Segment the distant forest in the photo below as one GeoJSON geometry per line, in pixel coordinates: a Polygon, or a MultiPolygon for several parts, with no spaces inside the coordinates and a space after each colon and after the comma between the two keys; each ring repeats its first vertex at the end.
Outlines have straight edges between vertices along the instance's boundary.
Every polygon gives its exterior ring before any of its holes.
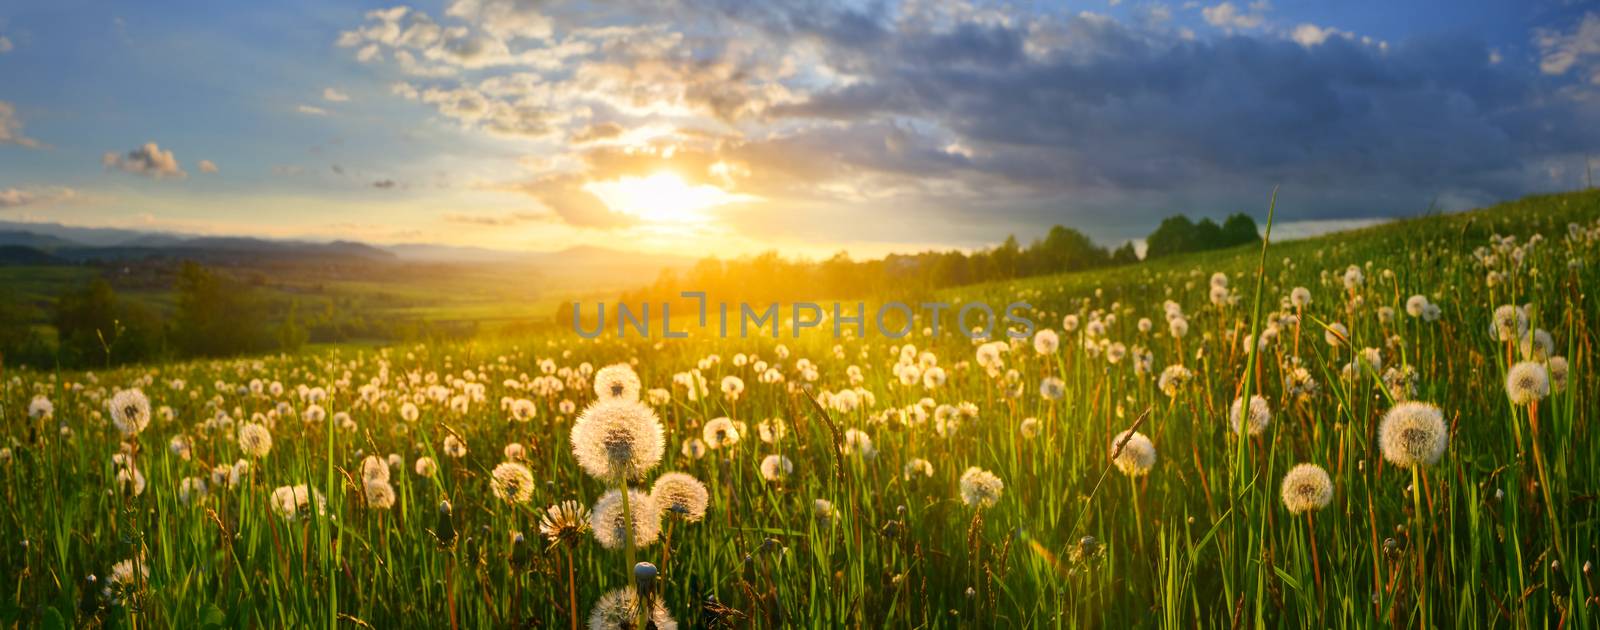
{"type": "MultiPolygon", "coordinates": [[[[477,329],[472,322],[435,322],[370,316],[355,302],[329,302],[302,313],[299,302],[259,288],[267,280],[256,271],[236,275],[186,260],[169,279],[174,305],[167,315],[141,301],[120,296],[104,276],[96,277],[42,305],[17,298],[16,287],[0,286],[0,365],[72,369],[106,368],[133,363],[298,350],[308,343],[340,343],[360,339],[382,341],[471,336],[477,329]]],[[[1110,252],[1075,229],[1057,226],[1025,247],[1014,236],[993,247],[970,252],[947,250],[856,261],[843,252],[822,261],[785,258],[774,252],[732,260],[704,259],[685,270],[665,269],[653,283],[620,296],[626,305],[672,303],[686,307],[680,291],[705,291],[719,301],[760,304],[808,299],[910,298],[941,288],[1134,263],[1140,260],[1131,241],[1110,252]]],[[[1255,222],[1244,214],[1235,214],[1220,225],[1206,218],[1197,223],[1182,215],[1167,218],[1148,236],[1146,258],[1260,242],[1255,222]]],[[[556,326],[570,325],[572,303],[566,302],[557,313],[556,326]]]]}
{"type": "MultiPolygon", "coordinates": [[[[686,271],[664,270],[652,285],[622,294],[621,304],[689,304],[679,296],[682,291],[704,291],[721,301],[760,304],[810,298],[850,299],[917,295],[939,288],[1044,275],[1134,263],[1140,260],[1131,241],[1110,252],[1077,230],[1057,225],[1041,238],[1024,247],[1013,235],[997,246],[968,253],[956,250],[891,255],[882,259],[853,261],[844,251],[822,261],[786,258],[773,251],[729,261],[706,257],[686,271]]],[[[1147,238],[1146,260],[1180,253],[1231,247],[1261,241],[1256,223],[1246,214],[1233,214],[1220,225],[1208,218],[1196,222],[1181,214],[1166,219],[1147,238]]],[[[558,314],[562,322],[570,322],[570,303],[558,314]]]]}

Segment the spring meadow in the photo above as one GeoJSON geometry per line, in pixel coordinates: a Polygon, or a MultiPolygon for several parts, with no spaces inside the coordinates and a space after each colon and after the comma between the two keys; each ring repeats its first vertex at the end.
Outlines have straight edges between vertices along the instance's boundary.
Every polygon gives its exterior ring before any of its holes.
{"type": "Polygon", "coordinates": [[[813,0],[459,0],[237,3],[20,0],[0,5],[0,628],[1600,628],[1600,304],[1600,6],[1579,0],[1508,3],[1092,0],[1046,3],[813,0]]]}

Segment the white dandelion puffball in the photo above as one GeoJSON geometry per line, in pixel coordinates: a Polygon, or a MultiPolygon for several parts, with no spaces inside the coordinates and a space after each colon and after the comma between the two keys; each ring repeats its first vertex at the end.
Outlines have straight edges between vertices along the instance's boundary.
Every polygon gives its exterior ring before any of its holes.
{"type": "Polygon", "coordinates": [[[1052,330],[1047,328],[1036,331],[1033,341],[1033,345],[1037,354],[1042,355],[1050,355],[1056,353],[1059,347],[1059,336],[1052,330]]]}
{"type": "Polygon", "coordinates": [[[781,455],[773,454],[765,456],[760,465],[760,472],[763,478],[768,481],[780,481],[788,477],[793,471],[794,465],[788,458],[781,455]]]}
{"type": "Polygon", "coordinates": [[[860,457],[864,459],[872,459],[876,457],[877,453],[871,436],[863,431],[854,428],[845,430],[843,450],[845,455],[851,455],[860,457]]]}
{"type": "Polygon", "coordinates": [[[931,478],[934,473],[933,465],[928,460],[921,458],[914,458],[907,461],[903,467],[903,478],[908,481],[931,478]]]}
{"type": "Polygon", "coordinates": [[[134,436],[144,430],[148,425],[151,419],[151,408],[149,400],[140,389],[118,390],[107,404],[114,424],[124,436],[134,436]]]}
{"type": "Polygon", "coordinates": [[[361,467],[361,474],[363,481],[379,480],[387,482],[390,478],[390,470],[389,465],[385,458],[382,458],[376,455],[369,455],[362,460],[361,467]]]}
{"type": "Polygon", "coordinates": [[[1526,312],[1518,306],[1508,304],[1500,306],[1494,311],[1489,331],[1492,339],[1502,342],[1513,341],[1519,339],[1526,333],[1528,325],[1528,317],[1526,312]]]}
{"type": "Polygon", "coordinates": [[[1425,295],[1417,294],[1408,298],[1405,307],[1407,314],[1414,318],[1421,318],[1426,311],[1430,302],[1425,295]]]}
{"type": "MultiPolygon", "coordinates": [[[[640,606],[636,592],[631,586],[606,592],[597,602],[592,610],[587,623],[588,630],[625,630],[635,628],[638,623],[637,614],[640,606]]],[[[650,615],[649,624],[658,630],[676,630],[678,625],[659,597],[655,598],[650,615]]]]}
{"type": "Polygon", "coordinates": [[[532,473],[527,467],[521,464],[512,462],[504,462],[499,464],[492,470],[491,481],[491,488],[495,497],[509,504],[526,504],[532,499],[535,483],[532,473]]]}
{"type": "Polygon", "coordinates": [[[1158,379],[1158,388],[1169,397],[1176,397],[1193,377],[1192,372],[1182,365],[1173,364],[1163,370],[1158,379]]]}
{"type": "Polygon", "coordinates": [[[967,469],[960,477],[960,492],[963,503],[970,507],[981,508],[992,506],[998,501],[1004,491],[1004,483],[994,474],[974,466],[967,469]]]}
{"type": "Polygon", "coordinates": [[[1306,308],[1312,301],[1312,296],[1309,290],[1304,287],[1295,287],[1290,293],[1291,302],[1294,306],[1300,309],[1306,308]]]}
{"type": "Polygon", "coordinates": [[[1038,419],[1034,417],[1028,417],[1021,421],[1019,428],[1020,434],[1026,439],[1032,439],[1038,436],[1041,428],[1041,425],[1038,419]]]}
{"type": "Polygon", "coordinates": [[[272,494],[270,502],[275,513],[288,520],[293,521],[310,516],[314,507],[316,516],[325,513],[326,500],[320,491],[310,488],[306,483],[293,486],[282,486],[275,489],[272,494]]]}
{"type": "MultiPolygon", "coordinates": [[[[1262,434],[1267,428],[1270,423],[1272,415],[1268,402],[1262,397],[1253,395],[1250,400],[1246,429],[1248,435],[1255,436],[1262,434]]],[[[1230,409],[1230,424],[1232,431],[1236,434],[1240,434],[1243,399],[1239,398],[1234,401],[1230,409]]]]}
{"type": "Polygon", "coordinates": [[[658,478],[652,487],[651,496],[658,508],[664,516],[674,516],[688,522],[699,522],[705,515],[710,495],[704,484],[691,475],[680,472],[669,472],[658,478]]]}
{"type": "Polygon", "coordinates": [[[813,501],[812,510],[812,515],[816,520],[820,528],[829,528],[839,520],[840,514],[830,501],[826,499],[818,498],[813,501]]]}
{"type": "MultiPolygon", "coordinates": [[[[627,524],[621,491],[613,489],[604,494],[595,504],[591,512],[591,527],[596,540],[607,550],[621,550],[626,546],[627,524]]],[[[634,546],[643,547],[654,543],[659,538],[661,513],[658,506],[648,493],[629,488],[627,512],[631,512],[633,522],[632,527],[634,546]]]]}
{"type": "Polygon", "coordinates": [[[1545,365],[1534,361],[1524,361],[1516,364],[1508,371],[1505,387],[1511,402],[1518,405],[1529,405],[1548,396],[1551,388],[1549,375],[1545,365]]]}
{"type": "Polygon", "coordinates": [[[1324,337],[1325,341],[1328,345],[1336,347],[1348,345],[1349,339],[1349,329],[1344,325],[1338,322],[1334,322],[1327,325],[1324,332],[1324,337]]]}
{"type": "Polygon", "coordinates": [[[1299,514],[1322,509],[1331,502],[1333,494],[1332,482],[1326,471],[1316,464],[1302,463],[1292,468],[1283,479],[1281,487],[1281,498],[1291,514],[1299,514]]]}
{"type": "Polygon", "coordinates": [[[657,416],[649,407],[637,402],[618,400],[598,401],[585,409],[574,424],[571,433],[571,443],[575,457],[588,474],[602,481],[613,483],[619,480],[635,478],[659,464],[664,454],[663,429],[657,416]]]}
{"type": "Polygon", "coordinates": [[[1059,378],[1055,377],[1046,377],[1041,380],[1039,390],[1042,398],[1049,401],[1059,400],[1064,394],[1065,383],[1059,378]]]}
{"type": "Polygon", "coordinates": [[[263,425],[253,422],[246,422],[241,424],[238,433],[238,443],[241,450],[246,456],[257,459],[264,457],[269,453],[273,445],[273,441],[270,430],[263,425]]]}
{"type": "Polygon", "coordinates": [[[1569,373],[1569,365],[1567,359],[1562,356],[1552,356],[1547,363],[1547,367],[1550,378],[1552,391],[1558,393],[1564,391],[1567,385],[1569,373]]]}
{"type": "Polygon", "coordinates": [[[396,500],[396,493],[388,480],[371,479],[364,481],[364,493],[368,508],[386,510],[392,508],[396,500]]]}
{"type": "Polygon", "coordinates": [[[639,401],[641,389],[641,381],[632,367],[624,363],[619,363],[602,368],[595,373],[593,384],[597,396],[602,400],[614,399],[635,402],[639,401]]]}
{"type": "Polygon", "coordinates": [[[737,444],[741,437],[737,427],[732,420],[726,417],[720,417],[707,422],[702,429],[703,440],[708,447],[714,450],[724,447],[730,447],[737,444]]]}
{"type": "Polygon", "coordinates": [[[431,478],[437,473],[437,465],[434,459],[425,456],[417,459],[414,463],[414,472],[419,476],[426,478],[431,478]]]}
{"type": "Polygon", "coordinates": [[[1156,450],[1149,438],[1142,433],[1125,431],[1112,438],[1108,453],[1114,456],[1113,462],[1120,471],[1129,477],[1138,477],[1148,474],[1155,464],[1157,459],[1156,450]],[[1120,453],[1117,449],[1121,446],[1120,453]]]}
{"type": "Polygon", "coordinates": [[[446,456],[457,459],[465,457],[467,453],[467,448],[464,442],[454,435],[449,435],[444,439],[443,446],[443,451],[446,456]]]}
{"type": "Polygon", "coordinates": [[[1402,468],[1435,464],[1447,449],[1449,438],[1448,431],[1439,408],[1431,404],[1413,401],[1398,404],[1386,413],[1379,426],[1379,442],[1385,459],[1402,468]]]}

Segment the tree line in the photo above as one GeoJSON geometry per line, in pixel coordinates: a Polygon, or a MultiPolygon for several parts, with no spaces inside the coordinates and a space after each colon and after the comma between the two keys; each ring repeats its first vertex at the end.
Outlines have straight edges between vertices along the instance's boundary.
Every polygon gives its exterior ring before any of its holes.
{"type": "MultiPolygon", "coordinates": [[[[783,257],[774,251],[732,260],[705,258],[686,270],[665,269],[651,285],[622,294],[619,301],[628,305],[669,303],[688,305],[679,295],[684,291],[703,291],[721,301],[761,304],[824,297],[831,299],[907,298],[941,288],[1015,279],[1139,262],[1133,241],[1108,251],[1077,230],[1056,225],[1043,237],[1023,247],[1013,235],[999,245],[970,252],[955,250],[935,251],[858,261],[842,252],[820,261],[783,257]]],[[[1242,213],[1230,216],[1220,225],[1208,218],[1196,222],[1181,214],[1167,218],[1148,236],[1146,259],[1187,252],[1236,246],[1261,240],[1254,220],[1242,213]]],[[[571,322],[570,303],[558,313],[558,324],[571,322]]]]}

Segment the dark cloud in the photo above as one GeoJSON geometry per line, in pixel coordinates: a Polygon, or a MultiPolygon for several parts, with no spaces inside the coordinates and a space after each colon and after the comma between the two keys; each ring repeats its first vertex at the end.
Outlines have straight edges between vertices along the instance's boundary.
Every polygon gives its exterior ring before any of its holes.
{"type": "Polygon", "coordinates": [[[379,189],[393,189],[398,187],[398,183],[391,179],[383,179],[372,182],[372,187],[379,189]]]}

